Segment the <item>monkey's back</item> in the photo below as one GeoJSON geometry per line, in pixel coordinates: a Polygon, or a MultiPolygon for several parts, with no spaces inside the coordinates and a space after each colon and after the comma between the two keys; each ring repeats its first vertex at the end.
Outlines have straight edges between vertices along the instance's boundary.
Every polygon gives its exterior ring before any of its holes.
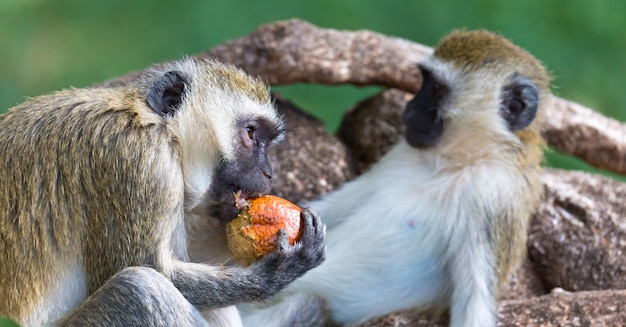
{"type": "Polygon", "coordinates": [[[139,262],[130,254],[137,252],[136,247],[141,245],[129,241],[156,238],[151,229],[139,227],[135,220],[152,219],[174,214],[179,204],[165,206],[170,212],[135,212],[135,208],[145,208],[151,201],[164,201],[169,196],[163,190],[182,191],[182,186],[176,184],[179,172],[171,159],[176,157],[170,145],[171,140],[163,138],[165,126],[141,111],[141,105],[128,101],[121,89],[92,88],[67,90],[36,98],[15,107],[0,117],[0,263],[0,282],[3,286],[3,293],[0,299],[0,313],[24,320],[26,313],[39,306],[37,301],[44,301],[51,297],[59,300],[55,309],[43,308],[51,311],[70,309],[77,300],[63,296],[64,287],[87,288],[83,293],[92,292],[108,277],[124,266],[147,263],[155,264],[154,251],[146,250],[139,262]],[[153,170],[151,165],[162,165],[169,170],[168,174],[148,176],[153,170]],[[106,257],[103,253],[120,253],[121,261],[106,257]],[[68,281],[70,277],[85,277],[86,272],[89,280],[68,281]],[[150,185],[137,185],[139,180],[148,180],[150,185]],[[96,258],[90,262],[83,262],[86,257],[96,258]],[[23,304],[25,299],[33,299],[31,303],[23,304]],[[132,235],[119,232],[129,230],[132,235]]]}

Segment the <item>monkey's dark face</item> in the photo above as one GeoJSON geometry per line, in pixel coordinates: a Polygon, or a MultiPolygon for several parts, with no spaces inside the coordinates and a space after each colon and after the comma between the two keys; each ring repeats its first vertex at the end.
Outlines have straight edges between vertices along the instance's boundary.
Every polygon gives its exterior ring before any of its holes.
{"type": "Polygon", "coordinates": [[[444,129],[444,122],[440,114],[440,109],[441,103],[448,92],[448,87],[436,78],[429,69],[420,66],[423,78],[422,87],[413,99],[406,106],[403,116],[403,122],[406,126],[405,137],[408,143],[412,146],[418,148],[426,148],[435,145],[441,137],[444,129]]]}
{"type": "Polygon", "coordinates": [[[485,136],[489,133],[498,133],[502,135],[510,135],[529,126],[534,121],[539,103],[539,89],[534,82],[524,75],[507,66],[497,66],[476,70],[460,69],[457,65],[440,61],[436,58],[432,58],[420,67],[423,78],[422,87],[413,99],[407,104],[403,116],[403,122],[406,126],[405,137],[409,145],[416,148],[424,149],[436,146],[444,139],[461,139],[485,136]]]}
{"type": "Polygon", "coordinates": [[[263,119],[242,119],[237,124],[236,159],[231,161],[224,160],[219,163],[215,171],[210,192],[213,204],[210,209],[212,216],[224,221],[232,220],[239,212],[235,202],[235,193],[239,201],[269,193],[273,177],[271,164],[267,156],[267,151],[274,141],[281,136],[282,132],[275,124],[263,119]]]}

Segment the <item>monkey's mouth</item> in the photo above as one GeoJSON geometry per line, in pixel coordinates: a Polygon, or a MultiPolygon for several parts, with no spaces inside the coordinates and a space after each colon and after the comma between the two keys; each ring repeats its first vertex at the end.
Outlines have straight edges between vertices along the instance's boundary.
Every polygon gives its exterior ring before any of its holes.
{"type": "Polygon", "coordinates": [[[227,222],[235,218],[243,208],[247,206],[247,201],[252,198],[258,197],[269,192],[271,188],[270,180],[258,174],[253,174],[258,170],[253,170],[252,173],[248,171],[233,170],[232,166],[224,164],[217,168],[207,194],[209,201],[209,209],[208,214],[212,217],[217,219],[223,222],[227,222]]]}
{"type": "Polygon", "coordinates": [[[263,193],[238,187],[232,186],[230,188],[224,189],[218,192],[214,193],[215,197],[214,205],[212,207],[212,215],[222,221],[227,222],[235,218],[241,210],[249,206],[248,202],[249,200],[263,195],[263,193]]]}
{"type": "Polygon", "coordinates": [[[247,208],[249,205],[247,199],[252,198],[252,197],[248,195],[248,192],[244,192],[242,189],[238,189],[234,194],[234,204],[236,208],[241,210],[242,209],[247,208]]]}

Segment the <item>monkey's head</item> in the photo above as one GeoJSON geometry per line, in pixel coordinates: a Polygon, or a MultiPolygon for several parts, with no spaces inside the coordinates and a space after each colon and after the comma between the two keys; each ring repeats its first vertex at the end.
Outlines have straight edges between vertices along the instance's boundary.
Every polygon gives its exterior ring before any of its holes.
{"type": "Polygon", "coordinates": [[[228,220],[235,217],[238,211],[234,203],[234,193],[241,190],[241,198],[258,196],[269,192],[271,186],[272,168],[266,153],[268,148],[283,136],[283,122],[273,107],[267,85],[233,67],[221,64],[212,60],[187,59],[182,61],[159,65],[148,71],[148,78],[144,79],[144,90],[147,94],[146,103],[157,120],[165,123],[180,162],[185,188],[185,210],[194,210],[199,206],[203,207],[201,211],[221,220],[228,220]]]}
{"type": "MultiPolygon", "coordinates": [[[[484,152],[480,147],[494,144],[494,139],[501,144],[522,148],[526,145],[539,145],[543,142],[539,134],[543,106],[549,95],[549,77],[540,62],[527,52],[499,35],[483,30],[475,31],[456,31],[443,38],[429,58],[419,64],[423,79],[421,88],[417,94],[407,105],[403,118],[406,129],[405,138],[411,146],[422,149],[446,147],[451,142],[455,142],[454,148],[469,152],[475,151],[484,152]]],[[[537,153],[532,155],[541,156],[541,151],[532,151],[537,153]]]]}

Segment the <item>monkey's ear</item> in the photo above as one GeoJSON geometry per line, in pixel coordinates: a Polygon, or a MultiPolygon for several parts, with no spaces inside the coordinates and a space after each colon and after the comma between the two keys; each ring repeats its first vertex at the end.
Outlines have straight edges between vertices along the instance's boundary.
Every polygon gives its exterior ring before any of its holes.
{"type": "Polygon", "coordinates": [[[179,108],[182,102],[182,99],[187,87],[187,82],[180,72],[172,71],[164,74],[152,87],[147,98],[147,103],[152,110],[162,116],[172,116],[179,108]]]}
{"type": "Polygon", "coordinates": [[[519,130],[524,128],[531,124],[535,117],[538,108],[539,100],[539,91],[537,87],[532,81],[522,74],[516,73],[510,77],[508,83],[502,88],[502,99],[500,109],[500,114],[506,121],[509,128],[513,131],[519,130]]]}

